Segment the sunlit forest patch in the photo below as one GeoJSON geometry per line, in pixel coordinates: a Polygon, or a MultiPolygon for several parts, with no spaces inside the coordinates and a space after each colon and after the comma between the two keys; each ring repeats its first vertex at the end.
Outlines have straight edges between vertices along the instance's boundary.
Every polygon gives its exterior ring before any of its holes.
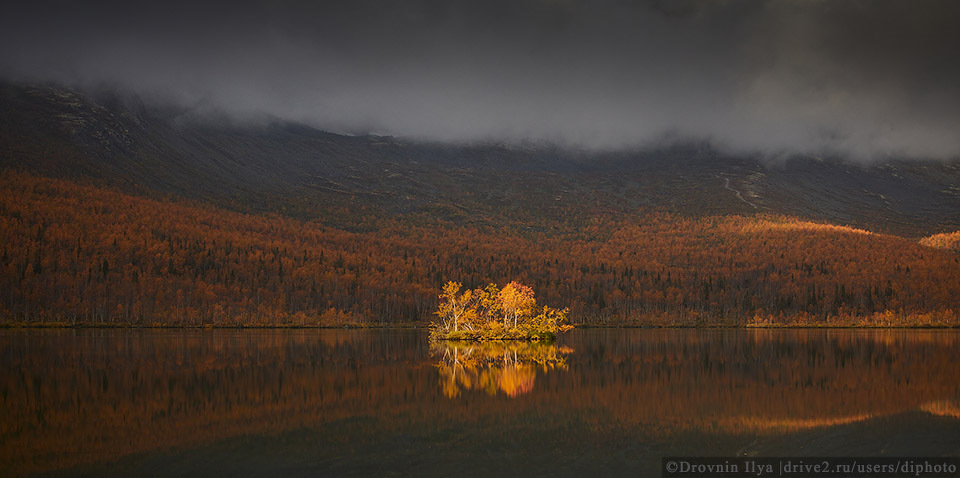
{"type": "Polygon", "coordinates": [[[923,238],[918,242],[922,245],[934,248],[949,250],[950,251],[960,253],[960,231],[957,232],[937,234],[923,238]]]}

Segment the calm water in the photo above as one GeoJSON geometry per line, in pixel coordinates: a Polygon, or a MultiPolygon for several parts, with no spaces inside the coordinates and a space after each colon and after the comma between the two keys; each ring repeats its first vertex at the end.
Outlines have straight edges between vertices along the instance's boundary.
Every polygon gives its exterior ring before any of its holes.
{"type": "Polygon", "coordinates": [[[662,455],[960,455],[960,335],[959,331],[741,330],[574,330],[553,345],[430,346],[423,331],[405,330],[4,330],[0,332],[0,475],[177,476],[347,476],[370,475],[407,476],[598,475],[657,476],[662,455]]]}

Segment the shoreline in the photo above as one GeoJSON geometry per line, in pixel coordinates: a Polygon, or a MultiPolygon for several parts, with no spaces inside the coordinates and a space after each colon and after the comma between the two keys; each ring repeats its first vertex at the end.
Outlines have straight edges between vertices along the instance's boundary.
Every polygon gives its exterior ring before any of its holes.
{"type": "MultiPolygon", "coordinates": [[[[23,324],[15,323],[0,324],[0,329],[182,329],[210,330],[217,329],[328,329],[428,329],[428,324],[407,323],[385,324],[303,325],[270,324],[264,325],[173,325],[157,324],[149,325],[127,324],[87,323],[69,324],[57,323],[23,324]]],[[[960,330],[960,325],[931,325],[927,324],[882,326],[878,325],[745,325],[741,326],[731,325],[637,325],[633,324],[615,325],[604,325],[587,324],[575,326],[575,329],[663,329],[667,330],[690,329],[709,330],[732,329],[750,330],[797,329],[847,329],[926,330],[960,330]]]]}

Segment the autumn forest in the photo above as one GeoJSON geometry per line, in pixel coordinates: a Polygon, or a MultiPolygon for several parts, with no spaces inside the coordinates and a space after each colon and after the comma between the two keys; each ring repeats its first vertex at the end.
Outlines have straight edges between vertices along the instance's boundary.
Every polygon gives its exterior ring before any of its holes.
{"type": "Polygon", "coordinates": [[[452,280],[470,287],[517,281],[533,288],[542,302],[569,308],[568,322],[581,325],[738,326],[957,326],[960,261],[950,234],[920,240],[768,214],[689,217],[665,212],[648,212],[626,217],[594,217],[573,228],[543,231],[505,227],[412,223],[401,217],[384,216],[376,228],[352,231],[274,214],[247,214],[188,199],[139,197],[113,189],[7,169],[0,173],[0,319],[6,325],[75,324],[165,326],[328,326],[425,323],[436,308],[442,284],[452,280]]]}

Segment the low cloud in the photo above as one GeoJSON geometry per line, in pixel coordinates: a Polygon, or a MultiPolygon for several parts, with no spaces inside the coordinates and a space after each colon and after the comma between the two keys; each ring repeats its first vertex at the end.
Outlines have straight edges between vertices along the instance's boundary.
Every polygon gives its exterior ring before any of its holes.
{"type": "Polygon", "coordinates": [[[837,154],[864,159],[896,157],[953,158],[960,156],[960,16],[960,3],[949,1],[708,1],[416,0],[401,2],[356,0],[337,2],[230,2],[222,4],[107,2],[37,2],[5,9],[0,16],[0,72],[9,79],[64,82],[79,85],[115,84],[155,99],[238,116],[271,115],[339,132],[367,131],[441,141],[543,141],[597,149],[633,148],[677,140],[708,140],[727,151],[769,154],[837,154]]]}

